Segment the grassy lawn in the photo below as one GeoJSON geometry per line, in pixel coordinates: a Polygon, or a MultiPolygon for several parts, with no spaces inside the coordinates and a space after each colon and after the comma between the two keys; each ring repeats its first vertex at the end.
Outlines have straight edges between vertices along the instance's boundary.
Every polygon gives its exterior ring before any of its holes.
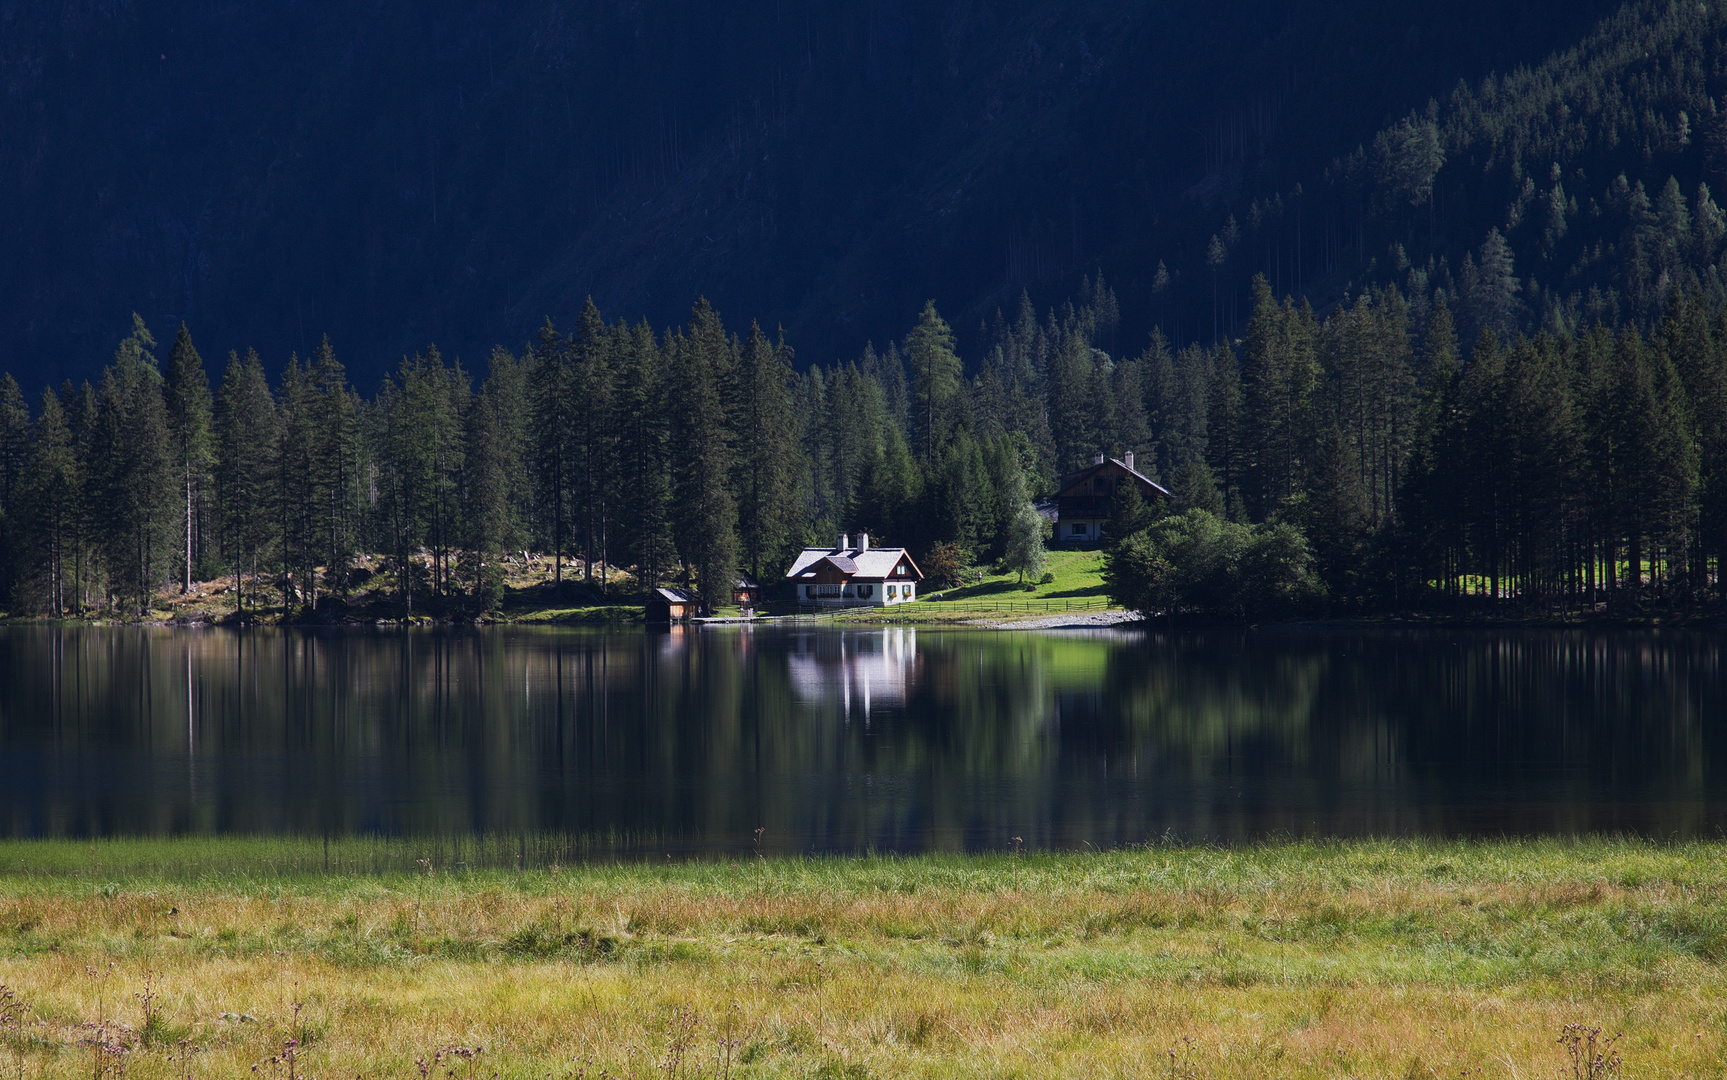
{"type": "Polygon", "coordinates": [[[1558,1039],[1567,1023],[1603,1027],[1635,1077],[1720,1076],[1727,1063],[1727,845],[1566,842],[1276,844],[1234,849],[1167,847],[1082,855],[759,860],[745,850],[731,861],[475,870],[412,843],[346,843],[194,841],[0,843],[0,980],[16,998],[0,993],[0,1075],[170,1077],[259,1075],[321,1077],[767,1076],[780,1077],[1545,1077],[1573,1075],[1558,1039]]]}
{"type": "Polygon", "coordinates": [[[1028,591],[1018,580],[1017,575],[986,575],[983,582],[943,591],[943,602],[1044,600],[1106,600],[1103,578],[1104,552],[1093,550],[1071,551],[1058,550],[1050,552],[1046,569],[1054,576],[1052,581],[1028,591]]]}
{"type": "Polygon", "coordinates": [[[518,614],[507,616],[509,622],[520,625],[616,623],[640,624],[644,618],[644,608],[640,605],[617,604],[613,605],[560,608],[542,608],[525,610],[518,614]]]}

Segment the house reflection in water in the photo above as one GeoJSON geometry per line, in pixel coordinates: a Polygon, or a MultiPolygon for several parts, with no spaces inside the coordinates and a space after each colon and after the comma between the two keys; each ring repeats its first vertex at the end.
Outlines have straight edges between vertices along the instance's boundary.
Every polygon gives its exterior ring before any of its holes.
{"type": "Polygon", "coordinates": [[[789,677],[794,694],[805,701],[838,703],[846,721],[856,717],[869,724],[872,708],[903,707],[911,694],[916,673],[916,630],[912,628],[889,628],[876,633],[841,634],[817,633],[798,635],[788,657],[789,677]]]}

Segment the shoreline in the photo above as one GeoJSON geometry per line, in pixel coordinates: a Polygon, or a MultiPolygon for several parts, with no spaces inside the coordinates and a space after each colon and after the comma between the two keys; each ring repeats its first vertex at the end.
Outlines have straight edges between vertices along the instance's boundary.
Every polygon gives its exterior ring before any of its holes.
{"type": "MultiPolygon", "coordinates": [[[[1028,612],[1019,618],[993,611],[947,607],[933,600],[891,609],[857,609],[820,614],[729,616],[692,619],[680,625],[699,627],[831,626],[837,628],[904,626],[957,629],[1044,631],[1116,629],[1173,632],[1228,630],[1262,632],[1311,632],[1421,630],[1727,630],[1727,616],[1717,613],[1681,619],[1598,615],[1572,618],[1426,614],[1299,618],[1252,621],[1201,617],[1147,617],[1122,609],[1042,613],[1028,612]]],[[[620,603],[571,608],[554,606],[480,617],[415,615],[411,619],[376,617],[235,619],[200,615],[150,619],[122,619],[103,617],[0,616],[0,626],[129,627],[197,629],[439,629],[501,627],[625,628],[646,626],[640,604],[620,603]]]]}

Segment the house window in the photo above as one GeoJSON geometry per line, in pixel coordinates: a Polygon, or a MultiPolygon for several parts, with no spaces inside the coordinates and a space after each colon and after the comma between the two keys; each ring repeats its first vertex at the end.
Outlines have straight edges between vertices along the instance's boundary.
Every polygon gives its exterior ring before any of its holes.
{"type": "Polygon", "coordinates": [[[897,594],[896,586],[890,584],[887,586],[886,597],[891,600],[896,598],[897,594]]]}
{"type": "Polygon", "coordinates": [[[902,590],[904,599],[911,599],[913,595],[913,586],[911,583],[907,583],[902,590]]]}
{"type": "Polygon", "coordinates": [[[861,598],[870,598],[873,594],[873,585],[860,585],[857,589],[857,595],[861,598]]]}
{"type": "Polygon", "coordinates": [[[815,596],[829,596],[836,597],[842,595],[842,586],[838,584],[819,584],[814,587],[815,596]]]}
{"type": "Polygon", "coordinates": [[[1071,535],[1079,536],[1086,534],[1086,526],[1082,523],[1076,523],[1071,526],[1071,535]]]}
{"type": "Polygon", "coordinates": [[[896,568],[895,574],[902,576],[907,573],[907,567],[903,564],[899,564],[896,568]]]}

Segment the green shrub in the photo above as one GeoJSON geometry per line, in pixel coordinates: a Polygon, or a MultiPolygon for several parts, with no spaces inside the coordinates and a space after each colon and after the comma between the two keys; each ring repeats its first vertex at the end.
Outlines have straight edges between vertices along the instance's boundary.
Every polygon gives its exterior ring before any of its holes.
{"type": "Polygon", "coordinates": [[[1205,510],[1196,509],[1160,520],[1114,546],[1105,569],[1106,586],[1113,601],[1146,614],[1187,612],[1234,615],[1261,615],[1292,610],[1321,598],[1324,591],[1315,573],[1313,556],[1302,530],[1287,523],[1252,526],[1224,521],[1205,510]]]}

